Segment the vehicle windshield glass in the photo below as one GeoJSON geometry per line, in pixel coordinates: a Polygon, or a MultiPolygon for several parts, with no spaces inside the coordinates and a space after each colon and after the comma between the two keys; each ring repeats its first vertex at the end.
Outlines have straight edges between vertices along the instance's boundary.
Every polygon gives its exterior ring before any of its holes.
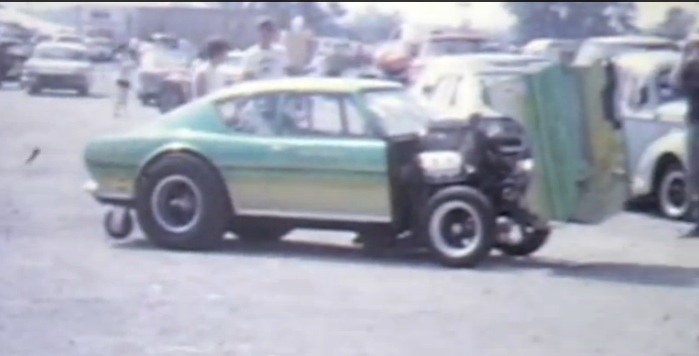
{"type": "Polygon", "coordinates": [[[87,56],[85,52],[80,50],[70,48],[62,47],[40,47],[35,50],[34,55],[35,57],[43,59],[49,59],[70,60],[81,61],[86,60],[87,56]]]}
{"type": "Polygon", "coordinates": [[[155,68],[175,68],[186,67],[188,64],[188,57],[183,53],[177,51],[167,50],[156,50],[154,49],[152,54],[151,61],[150,65],[155,68]]]}
{"type": "Polygon", "coordinates": [[[484,42],[480,40],[457,38],[451,38],[447,39],[431,39],[425,46],[423,53],[424,54],[432,56],[447,55],[453,55],[483,52],[484,42]]]}
{"type": "Polygon", "coordinates": [[[428,124],[432,117],[431,113],[426,107],[419,103],[415,97],[405,90],[401,89],[386,89],[380,90],[365,91],[362,95],[368,109],[379,118],[384,129],[389,136],[394,136],[421,132],[428,124]]]}

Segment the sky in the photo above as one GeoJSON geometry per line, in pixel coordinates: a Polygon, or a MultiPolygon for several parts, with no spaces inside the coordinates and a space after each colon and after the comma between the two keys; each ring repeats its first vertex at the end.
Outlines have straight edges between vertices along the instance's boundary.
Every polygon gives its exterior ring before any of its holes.
{"type": "MultiPolygon", "coordinates": [[[[415,3],[405,2],[345,2],[344,4],[350,8],[359,10],[368,6],[374,6],[389,11],[397,10],[402,12],[409,21],[445,24],[460,22],[465,11],[458,8],[455,2],[419,2],[415,3]]],[[[514,19],[503,9],[502,2],[474,2],[471,6],[468,18],[476,28],[487,30],[495,30],[507,28],[514,23],[514,19]]],[[[667,9],[673,6],[687,7],[699,11],[699,7],[692,8],[692,3],[682,2],[637,2],[640,10],[639,21],[641,25],[651,25],[660,21],[667,9]]],[[[18,2],[12,3],[6,2],[5,5],[28,6],[35,8],[64,6],[78,4],[78,2],[18,2]]],[[[110,4],[107,2],[94,2],[98,4],[110,4]]],[[[128,2],[120,2],[119,4],[129,4],[128,2]]],[[[138,2],[132,2],[131,4],[138,4],[138,2]]]]}

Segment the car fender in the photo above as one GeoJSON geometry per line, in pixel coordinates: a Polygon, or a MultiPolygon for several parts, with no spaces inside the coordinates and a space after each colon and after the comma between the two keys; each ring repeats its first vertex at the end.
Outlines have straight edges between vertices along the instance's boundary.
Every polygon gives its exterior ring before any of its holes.
{"type": "Polygon", "coordinates": [[[170,142],[160,146],[154,150],[142,160],[139,165],[138,172],[139,172],[138,176],[141,177],[143,172],[151,165],[159,159],[169,154],[175,154],[179,153],[186,154],[190,154],[205,161],[210,164],[211,164],[210,160],[193,144],[181,142],[170,142]]]}
{"type": "Polygon", "coordinates": [[[160,159],[170,154],[186,154],[191,155],[201,160],[210,166],[216,173],[218,177],[227,190],[229,198],[232,199],[232,193],[230,185],[226,181],[218,166],[206,156],[201,149],[194,144],[181,142],[171,142],[161,146],[148,155],[140,164],[138,170],[136,188],[138,185],[138,181],[144,177],[144,173],[149,167],[160,159]]]}
{"type": "Polygon", "coordinates": [[[646,195],[652,192],[654,182],[653,181],[660,158],[667,154],[671,154],[678,158],[685,167],[687,163],[686,158],[686,130],[674,130],[652,143],[644,152],[636,167],[634,167],[631,185],[632,194],[636,197],[646,195]]]}

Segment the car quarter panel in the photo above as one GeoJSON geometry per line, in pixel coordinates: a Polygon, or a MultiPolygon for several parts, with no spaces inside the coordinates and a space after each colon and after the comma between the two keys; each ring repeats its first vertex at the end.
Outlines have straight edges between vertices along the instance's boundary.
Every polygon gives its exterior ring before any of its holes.
{"type": "Polygon", "coordinates": [[[185,106],[147,124],[133,131],[100,138],[89,142],[84,151],[84,160],[94,186],[88,187],[95,196],[119,200],[133,199],[135,195],[135,186],[138,175],[147,164],[163,153],[187,150],[204,154],[208,137],[217,132],[223,132],[226,128],[217,118],[215,109],[203,101],[195,104],[185,106]]]}
{"type": "Polygon", "coordinates": [[[660,158],[666,154],[671,154],[678,158],[686,168],[686,130],[677,129],[670,132],[647,147],[644,151],[637,164],[634,166],[631,187],[633,196],[638,197],[651,193],[653,188],[653,180],[656,168],[660,158]]]}
{"type": "Polygon", "coordinates": [[[98,197],[115,196],[132,200],[136,192],[136,183],[141,170],[163,154],[170,152],[192,152],[204,157],[219,170],[231,196],[235,211],[240,214],[370,222],[375,221],[388,222],[391,218],[390,189],[385,141],[377,139],[310,137],[297,138],[240,134],[232,131],[221,121],[216,107],[210,101],[198,100],[175,110],[133,132],[95,140],[88,145],[85,152],[85,160],[90,174],[96,186],[92,193],[98,197]]]}

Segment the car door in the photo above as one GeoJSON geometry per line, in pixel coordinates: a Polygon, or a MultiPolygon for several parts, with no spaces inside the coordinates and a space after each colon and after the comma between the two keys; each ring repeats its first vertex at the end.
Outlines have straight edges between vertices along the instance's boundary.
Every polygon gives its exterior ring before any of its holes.
{"type": "Polygon", "coordinates": [[[274,209],[276,198],[268,187],[275,182],[274,176],[277,172],[280,160],[280,142],[282,138],[277,135],[274,123],[278,114],[278,105],[281,98],[280,94],[262,94],[231,98],[217,103],[219,115],[230,131],[224,135],[217,136],[217,144],[213,146],[215,151],[209,153],[215,157],[216,161],[233,196],[232,202],[236,214],[256,214],[274,209]]]}
{"type": "Polygon", "coordinates": [[[266,194],[270,197],[271,209],[264,213],[287,217],[350,221],[375,222],[388,222],[391,218],[391,213],[386,146],[385,142],[371,132],[365,117],[358,110],[351,96],[321,94],[302,94],[290,93],[284,96],[280,112],[280,140],[276,141],[274,161],[274,173],[270,172],[270,180],[266,194]]]}

